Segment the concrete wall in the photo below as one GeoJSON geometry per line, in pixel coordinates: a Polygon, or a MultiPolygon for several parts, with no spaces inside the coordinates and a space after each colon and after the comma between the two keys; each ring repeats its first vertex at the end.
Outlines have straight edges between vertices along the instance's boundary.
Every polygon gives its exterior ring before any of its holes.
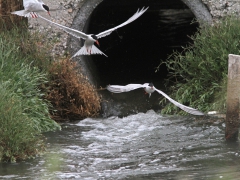
{"type": "MultiPolygon", "coordinates": [[[[187,0],[188,1],[200,1],[204,3],[206,5],[210,12],[214,20],[221,18],[227,15],[233,15],[231,14],[240,15],[240,0],[187,0]]],[[[90,1],[88,0],[81,0],[81,4],[82,4],[86,1],[90,1]]],[[[186,0],[182,0],[183,2],[186,1],[186,0]]],[[[49,1],[51,0],[47,0],[49,1]]]]}
{"type": "MultiPolygon", "coordinates": [[[[95,1],[93,0],[73,0],[69,1],[63,0],[44,0],[45,4],[49,5],[51,12],[52,17],[54,21],[63,25],[70,27],[72,24],[73,20],[76,15],[81,9],[83,4],[88,1],[95,1]]],[[[204,6],[205,4],[212,17],[214,21],[225,16],[234,14],[239,15],[240,9],[240,0],[181,0],[187,4],[190,3],[193,7],[195,2],[201,2],[204,6]]],[[[55,38],[60,43],[56,43],[52,52],[53,57],[58,56],[62,56],[67,49],[67,43],[68,35],[59,29],[52,26],[40,19],[29,19],[29,28],[34,31],[34,30],[47,31],[49,39],[55,38]]],[[[49,18],[45,12],[40,14],[48,18],[49,18]]],[[[200,10],[199,12],[199,16],[204,17],[200,10]]],[[[197,9],[195,13],[197,13],[197,9]]]]}
{"type": "Polygon", "coordinates": [[[240,0],[202,0],[204,4],[206,4],[209,9],[211,14],[212,14],[214,20],[216,20],[223,17],[227,15],[231,15],[234,14],[239,16],[240,12],[240,0]]]}
{"type": "MultiPolygon", "coordinates": [[[[50,19],[65,26],[71,27],[75,29],[82,30],[87,27],[88,20],[95,7],[105,0],[44,0],[45,3],[50,6],[52,18],[50,19]]],[[[191,10],[197,19],[201,21],[206,21],[211,23],[216,20],[227,15],[235,14],[239,15],[240,9],[240,0],[197,0],[182,0],[191,10]]],[[[53,40],[57,41],[52,51],[53,57],[60,55],[61,56],[69,49],[72,55],[76,51],[81,47],[81,43],[78,39],[74,38],[70,38],[67,34],[59,29],[54,27],[38,18],[39,19],[30,19],[30,29],[35,30],[46,31],[48,32],[47,39],[53,40]]],[[[125,103],[125,108],[122,107],[123,102],[115,103],[117,102],[103,101],[108,103],[103,103],[102,106],[104,116],[115,115],[122,115],[127,114],[130,110],[139,111],[139,109],[134,109],[134,107],[140,107],[138,102],[137,106],[134,105],[130,108],[130,102],[132,101],[131,98],[129,103],[125,103]]],[[[92,56],[84,56],[76,58],[79,63],[82,70],[87,76],[92,84],[97,85],[95,81],[98,76],[95,74],[94,65],[89,64],[93,62],[88,59],[92,56]]],[[[144,104],[143,109],[146,106],[152,106],[153,103],[146,103],[146,98],[143,97],[142,104],[144,104]]],[[[49,19],[50,18],[45,12],[41,14],[49,19]]],[[[132,96],[137,94],[134,91],[133,95],[129,94],[132,96]]],[[[108,96],[111,93],[106,92],[108,96]]],[[[154,99],[154,95],[151,99],[154,99]]],[[[152,110],[152,107],[148,108],[152,110]]],[[[137,95],[139,97],[142,95],[137,95]]],[[[138,93],[142,93],[141,91],[138,93]]]]}

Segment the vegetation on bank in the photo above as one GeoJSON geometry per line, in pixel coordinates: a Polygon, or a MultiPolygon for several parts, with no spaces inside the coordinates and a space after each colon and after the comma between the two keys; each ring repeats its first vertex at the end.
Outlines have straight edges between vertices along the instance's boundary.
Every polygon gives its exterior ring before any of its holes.
{"type": "MultiPolygon", "coordinates": [[[[53,48],[45,40],[44,35],[37,33],[31,33],[14,29],[12,31],[0,31],[0,110],[1,114],[0,121],[0,161],[10,161],[12,162],[32,157],[44,151],[45,142],[42,132],[60,129],[60,125],[53,120],[69,120],[80,119],[97,115],[100,109],[100,98],[88,81],[80,72],[76,64],[68,59],[63,59],[53,62],[48,50],[53,48]]],[[[198,31],[192,38],[194,43],[185,48],[182,52],[175,52],[163,63],[169,68],[169,77],[167,81],[170,84],[169,89],[172,93],[170,96],[181,103],[198,109],[205,112],[213,110],[225,111],[226,86],[228,54],[240,54],[240,26],[239,19],[233,17],[227,18],[212,26],[206,26],[198,31]]],[[[183,112],[170,103],[165,106],[162,112],[169,114],[179,112],[183,112]]],[[[164,98],[161,103],[167,103],[164,98]]]]}
{"type": "Polygon", "coordinates": [[[43,146],[43,140],[40,133],[46,131],[60,129],[60,126],[50,118],[48,111],[49,103],[42,98],[44,94],[39,88],[41,84],[47,83],[47,74],[37,66],[35,62],[39,62],[41,58],[35,43],[30,41],[31,37],[29,33],[21,32],[14,28],[12,31],[4,31],[0,33],[0,110],[1,114],[0,121],[0,161],[15,161],[18,159],[24,159],[27,157],[35,155],[37,151],[41,151],[43,146]]]}
{"type": "Polygon", "coordinates": [[[0,161],[5,162],[14,162],[20,159],[25,159],[33,156],[43,151],[44,149],[44,140],[39,129],[34,122],[34,117],[25,111],[24,107],[28,107],[21,101],[26,98],[20,96],[17,92],[16,94],[14,87],[11,87],[11,81],[6,82],[1,82],[0,91],[0,110],[1,114],[0,123],[0,161]]]}
{"type": "MultiPolygon", "coordinates": [[[[204,112],[215,110],[222,112],[226,112],[226,107],[225,103],[226,99],[227,80],[228,58],[228,54],[240,54],[240,19],[233,17],[228,17],[213,25],[200,28],[198,32],[192,37],[193,43],[187,47],[181,52],[175,52],[163,63],[169,68],[169,77],[166,84],[170,84],[169,89],[171,93],[170,96],[181,103],[198,109],[204,112]]],[[[167,114],[174,113],[180,110],[178,109],[170,103],[165,106],[162,112],[167,114]]],[[[160,102],[165,104],[165,99],[160,102]]]]}
{"type": "Polygon", "coordinates": [[[48,89],[46,97],[52,104],[54,107],[54,111],[51,111],[52,117],[56,120],[77,120],[82,119],[88,117],[93,117],[97,116],[101,108],[100,103],[101,100],[99,96],[93,86],[89,83],[88,79],[84,76],[78,71],[79,67],[78,67],[76,62],[73,62],[68,59],[62,59],[61,61],[57,61],[52,63],[51,67],[49,69],[49,81],[47,89],[48,89]]]}
{"type": "Polygon", "coordinates": [[[53,120],[54,116],[63,119],[67,117],[73,118],[69,114],[74,114],[75,119],[80,119],[88,116],[92,116],[96,115],[100,108],[100,100],[93,88],[84,77],[76,72],[76,65],[68,60],[59,60],[59,62],[52,62],[49,50],[52,49],[51,44],[45,41],[44,35],[37,33],[32,33],[20,31],[17,28],[10,31],[0,31],[0,110],[1,114],[0,121],[0,161],[5,162],[9,161],[13,162],[35,156],[43,151],[45,146],[44,137],[41,133],[48,131],[54,131],[60,129],[60,125],[53,120]]]}

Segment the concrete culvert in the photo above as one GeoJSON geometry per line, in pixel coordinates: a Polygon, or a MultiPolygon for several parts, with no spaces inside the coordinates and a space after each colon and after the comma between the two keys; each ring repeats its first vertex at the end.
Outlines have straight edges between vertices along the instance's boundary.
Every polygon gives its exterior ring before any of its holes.
{"type": "MultiPolygon", "coordinates": [[[[77,14],[72,24],[72,28],[82,30],[86,33],[91,34],[96,34],[116,26],[124,22],[136,12],[138,8],[149,7],[149,9],[139,18],[135,21],[115,31],[110,35],[103,38],[99,39],[100,45],[99,49],[105,53],[108,57],[99,55],[81,56],[74,59],[79,62],[83,71],[88,77],[91,83],[97,88],[112,84],[124,85],[132,83],[140,83],[153,82],[156,87],[164,91],[163,80],[167,77],[168,71],[163,65],[157,73],[154,69],[160,64],[161,60],[165,60],[173,51],[181,51],[184,46],[191,42],[190,36],[194,34],[199,26],[199,23],[195,23],[197,18],[201,22],[211,22],[211,16],[207,9],[200,0],[197,4],[187,0],[163,0],[159,1],[155,0],[122,0],[118,1],[106,0],[87,0],[83,5],[77,14]]],[[[102,110],[104,116],[116,115],[123,116],[136,112],[145,112],[150,109],[159,110],[161,109],[158,103],[161,96],[155,92],[150,99],[140,89],[127,93],[115,94],[105,91],[99,91],[103,96],[102,110]]],[[[80,41],[72,36],[69,41],[70,52],[73,54],[82,46],[84,41],[80,41]]]]}

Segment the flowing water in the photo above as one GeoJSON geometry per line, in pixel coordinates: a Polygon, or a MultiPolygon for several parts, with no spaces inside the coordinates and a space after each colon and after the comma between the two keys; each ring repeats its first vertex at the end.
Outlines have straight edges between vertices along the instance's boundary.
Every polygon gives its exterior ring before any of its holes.
{"type": "Polygon", "coordinates": [[[59,132],[45,134],[48,139],[47,153],[35,159],[13,164],[4,163],[0,165],[0,179],[81,179],[85,180],[106,179],[125,179],[140,180],[151,179],[164,180],[168,179],[179,180],[194,180],[207,179],[211,180],[220,179],[240,179],[240,152],[238,143],[226,144],[224,137],[224,122],[218,121],[211,123],[202,123],[210,120],[204,118],[200,121],[191,116],[189,117],[163,116],[153,111],[149,111],[146,113],[140,113],[123,118],[113,117],[102,119],[92,119],[88,118],[79,122],[73,123],[63,124],[63,130],[59,132]]]}

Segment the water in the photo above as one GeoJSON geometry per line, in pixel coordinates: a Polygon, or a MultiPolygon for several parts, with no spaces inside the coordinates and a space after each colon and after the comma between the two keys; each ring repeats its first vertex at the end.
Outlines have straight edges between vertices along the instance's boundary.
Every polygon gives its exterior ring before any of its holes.
{"type": "Polygon", "coordinates": [[[105,119],[92,119],[88,118],[82,121],[75,123],[64,124],[62,132],[49,133],[46,135],[48,139],[48,144],[47,153],[35,159],[13,164],[0,164],[0,179],[82,179],[86,180],[103,179],[127,179],[136,180],[151,179],[164,180],[168,179],[193,180],[208,179],[212,180],[219,179],[239,179],[240,175],[240,151],[237,143],[231,144],[227,144],[224,139],[224,122],[218,121],[214,123],[201,123],[209,121],[209,119],[196,120],[194,117],[184,117],[162,116],[152,111],[145,113],[141,113],[123,118],[113,117],[105,119]]]}

